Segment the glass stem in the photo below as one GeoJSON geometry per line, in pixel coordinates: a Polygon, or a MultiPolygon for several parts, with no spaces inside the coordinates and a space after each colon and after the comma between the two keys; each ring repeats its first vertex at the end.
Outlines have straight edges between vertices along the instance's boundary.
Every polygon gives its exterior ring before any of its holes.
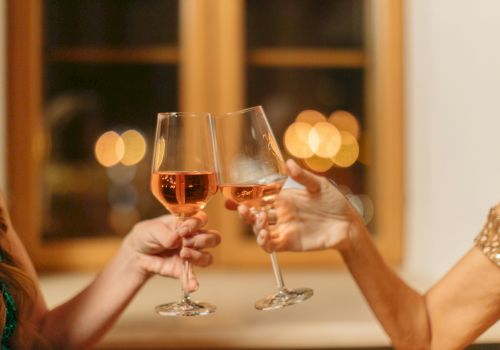
{"type": "Polygon", "coordinates": [[[189,283],[189,277],[190,263],[188,260],[184,260],[183,273],[183,279],[184,283],[180,285],[184,287],[182,287],[182,300],[184,301],[188,301],[190,300],[189,287],[188,289],[189,283]]]}
{"type": "MultiPolygon", "coordinates": [[[[184,260],[183,265],[183,267],[181,279],[181,285],[182,301],[185,302],[189,302],[190,300],[189,287],[189,277],[190,263],[188,260],[184,260]]],[[[178,218],[178,227],[184,222],[185,218],[184,212],[183,214],[182,212],[178,218]]]]}
{"type": "Polygon", "coordinates": [[[276,280],[277,288],[281,291],[286,290],[282,275],[280,267],[278,263],[277,257],[275,252],[274,251],[270,253],[270,255],[271,261],[274,274],[276,280]]]}

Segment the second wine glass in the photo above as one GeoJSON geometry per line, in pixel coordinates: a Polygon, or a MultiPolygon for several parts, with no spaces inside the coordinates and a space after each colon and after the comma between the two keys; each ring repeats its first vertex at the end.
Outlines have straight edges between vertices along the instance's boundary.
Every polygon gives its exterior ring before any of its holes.
{"type": "MultiPolygon", "coordinates": [[[[216,180],[211,125],[210,113],[189,113],[173,112],[171,113],[159,113],[157,121],[151,181],[151,189],[153,194],[167,210],[177,218],[177,227],[181,224],[184,219],[193,215],[204,208],[209,199],[217,192],[217,184],[216,180]]],[[[165,316],[188,316],[205,315],[215,311],[215,306],[208,303],[196,302],[191,300],[188,289],[190,265],[189,261],[185,259],[182,280],[182,297],[180,301],[163,304],[156,307],[156,313],[165,316]]]]}
{"type": "MultiPolygon", "coordinates": [[[[215,150],[217,154],[217,172],[218,182],[224,196],[229,199],[239,204],[246,204],[255,215],[263,211],[267,211],[271,208],[287,177],[283,158],[262,107],[258,106],[238,111],[214,116],[216,135],[215,139],[216,143],[215,150]]],[[[289,289],[285,286],[275,252],[271,252],[270,255],[278,291],[256,302],[255,307],[260,310],[268,310],[280,308],[306,300],[313,295],[313,289],[306,288],[289,289]]]]}

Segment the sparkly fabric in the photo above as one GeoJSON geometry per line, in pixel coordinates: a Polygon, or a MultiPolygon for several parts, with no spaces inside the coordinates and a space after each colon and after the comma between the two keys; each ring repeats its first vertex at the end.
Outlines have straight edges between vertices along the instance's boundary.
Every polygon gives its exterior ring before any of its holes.
{"type": "Polygon", "coordinates": [[[7,345],[11,335],[13,334],[16,327],[17,322],[16,317],[16,308],[15,303],[12,296],[8,290],[6,285],[2,282],[0,283],[0,287],[2,290],[2,296],[4,300],[6,309],[6,320],[5,325],[2,336],[1,345],[1,350],[8,350],[11,348],[7,345]]]}
{"type": "Polygon", "coordinates": [[[496,213],[495,209],[493,207],[490,211],[487,222],[480,233],[475,239],[475,243],[478,248],[492,261],[498,266],[500,267],[500,215],[496,213]]]}
{"type": "MultiPolygon", "coordinates": [[[[5,305],[6,312],[5,323],[1,340],[1,350],[11,350],[8,344],[10,336],[13,334],[17,324],[16,307],[14,300],[11,294],[8,289],[8,286],[4,282],[0,281],[0,288],[5,305]]],[[[0,261],[4,260],[3,259],[3,255],[0,247],[0,261]]]]}
{"type": "MultiPolygon", "coordinates": [[[[6,313],[5,318],[5,324],[1,340],[1,350],[10,350],[9,340],[15,330],[17,323],[16,307],[15,302],[8,288],[7,284],[0,280],[0,286],[1,296],[5,304],[6,313]]],[[[7,231],[7,223],[3,214],[3,209],[0,204],[0,235],[4,235],[7,231]]],[[[0,262],[3,261],[5,256],[0,245],[0,262]]]]}

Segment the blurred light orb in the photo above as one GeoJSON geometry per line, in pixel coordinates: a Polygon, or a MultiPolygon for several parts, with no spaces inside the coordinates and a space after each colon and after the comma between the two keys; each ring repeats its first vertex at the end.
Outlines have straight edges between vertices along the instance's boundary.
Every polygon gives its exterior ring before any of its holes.
{"type": "Polygon", "coordinates": [[[105,167],[110,167],[118,163],[123,158],[125,150],[125,145],[120,135],[114,131],[109,131],[102,134],[98,139],[95,145],[94,151],[96,159],[99,163],[105,167]]]}
{"type": "Polygon", "coordinates": [[[112,207],[118,207],[125,211],[134,209],[137,205],[139,199],[139,195],[135,187],[129,184],[127,185],[118,185],[112,184],[108,191],[108,201],[112,207]]]}
{"type": "Polygon", "coordinates": [[[289,153],[295,157],[303,159],[311,157],[314,153],[309,145],[308,140],[311,129],[312,128],[310,124],[303,122],[293,122],[287,129],[284,135],[284,143],[285,147],[289,153]]]}
{"type": "Polygon", "coordinates": [[[325,116],[320,112],[315,110],[305,110],[301,112],[300,112],[296,118],[296,122],[301,122],[306,123],[312,126],[320,122],[325,122],[327,121],[325,116]]]}
{"type": "Polygon", "coordinates": [[[369,196],[364,194],[359,194],[358,197],[362,203],[363,205],[363,216],[364,222],[365,224],[369,224],[372,220],[374,216],[374,204],[372,200],[369,196]]]}
{"type": "Polygon", "coordinates": [[[339,151],[335,155],[332,159],[333,163],[338,166],[345,168],[350,166],[355,163],[358,158],[359,154],[359,145],[355,137],[351,133],[344,131],[340,132],[342,143],[341,141],[341,146],[339,151]]]}
{"type": "Polygon", "coordinates": [[[113,206],[108,214],[108,222],[111,227],[116,233],[120,235],[124,235],[128,233],[132,228],[134,224],[140,220],[140,215],[137,209],[134,208],[130,210],[125,210],[121,207],[113,206]]]}
{"type": "Polygon", "coordinates": [[[316,172],[318,173],[322,173],[327,171],[334,165],[331,159],[329,158],[323,158],[315,155],[311,157],[304,160],[305,165],[311,170],[316,172]]]}
{"type": "Polygon", "coordinates": [[[339,131],[344,131],[348,132],[353,135],[358,140],[361,134],[360,128],[360,124],[354,115],[347,111],[343,110],[334,111],[329,117],[327,121],[336,126],[339,131]]]}
{"type": "Polygon", "coordinates": [[[364,208],[363,203],[359,196],[357,195],[351,194],[347,194],[346,197],[349,201],[353,207],[358,213],[358,214],[364,218],[364,208]]]}
{"type": "Polygon", "coordinates": [[[359,153],[358,161],[363,164],[369,166],[371,165],[371,149],[372,151],[370,134],[366,132],[361,136],[361,137],[359,141],[360,155],[359,153]]]}
{"type": "Polygon", "coordinates": [[[146,142],[144,137],[139,131],[131,129],[124,132],[121,136],[125,147],[125,151],[123,156],[121,160],[120,160],[123,165],[129,166],[134,165],[138,163],[142,160],[145,155],[146,151],[146,142]]]}
{"type": "Polygon", "coordinates": [[[137,170],[135,166],[125,166],[122,164],[116,164],[115,166],[109,167],[106,170],[107,175],[111,182],[117,185],[126,185],[132,182],[136,174],[137,170]]]}
{"type": "Polygon", "coordinates": [[[340,133],[336,127],[331,124],[327,122],[319,122],[313,126],[309,133],[308,140],[309,146],[314,153],[319,157],[328,158],[335,156],[340,149],[342,142],[340,133]]]}

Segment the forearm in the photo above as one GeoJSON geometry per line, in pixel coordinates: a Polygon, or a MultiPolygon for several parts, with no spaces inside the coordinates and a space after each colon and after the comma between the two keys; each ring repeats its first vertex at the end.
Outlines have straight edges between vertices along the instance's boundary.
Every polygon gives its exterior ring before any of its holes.
{"type": "Polygon", "coordinates": [[[430,327],[424,297],[411,288],[393,272],[385,262],[375,246],[366,229],[361,223],[356,223],[351,226],[349,244],[341,252],[342,257],[373,311],[392,341],[396,349],[429,349],[431,340],[430,327]]]}
{"type": "Polygon", "coordinates": [[[41,324],[41,333],[54,348],[75,349],[83,349],[92,347],[111,327],[148,277],[138,272],[137,267],[136,256],[123,245],[116,255],[97,276],[93,282],[80,293],[67,302],[46,313],[41,324]]]}

